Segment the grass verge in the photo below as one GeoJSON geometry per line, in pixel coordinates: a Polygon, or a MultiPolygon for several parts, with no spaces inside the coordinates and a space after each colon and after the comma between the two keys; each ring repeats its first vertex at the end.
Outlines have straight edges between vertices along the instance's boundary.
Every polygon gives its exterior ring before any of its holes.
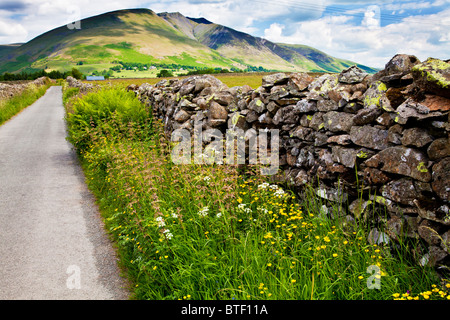
{"type": "Polygon", "coordinates": [[[40,86],[31,85],[21,93],[10,98],[6,100],[0,100],[0,125],[2,124],[18,113],[25,108],[32,104],[42,96],[44,95],[47,90],[50,86],[50,83],[40,86]]]}
{"type": "Polygon", "coordinates": [[[314,189],[308,188],[300,197],[287,189],[271,183],[250,168],[245,171],[233,166],[175,165],[170,158],[171,145],[164,138],[161,122],[152,119],[150,110],[134,102],[132,94],[118,88],[110,88],[67,100],[66,107],[70,138],[80,155],[90,188],[97,197],[108,231],[118,245],[121,263],[133,284],[134,299],[261,300],[323,299],[362,300],[403,298],[408,299],[448,299],[450,283],[440,283],[433,269],[420,267],[409,258],[412,243],[403,240],[391,245],[372,245],[366,242],[370,227],[361,220],[349,226],[339,213],[339,208],[333,209],[333,218],[325,218],[322,211],[323,202],[316,197],[314,189]]]}

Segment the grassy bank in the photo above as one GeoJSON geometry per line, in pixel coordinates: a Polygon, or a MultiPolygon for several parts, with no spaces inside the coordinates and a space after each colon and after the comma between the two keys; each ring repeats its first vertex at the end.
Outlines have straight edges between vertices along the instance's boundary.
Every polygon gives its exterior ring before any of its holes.
{"type": "Polygon", "coordinates": [[[23,92],[8,99],[4,100],[0,100],[0,125],[15,115],[23,109],[35,102],[38,99],[45,94],[51,83],[46,84],[41,86],[37,86],[30,84],[23,92]]]}
{"type": "Polygon", "coordinates": [[[66,90],[64,94],[70,138],[81,158],[89,186],[97,198],[108,230],[118,247],[121,264],[133,284],[133,294],[135,299],[209,299],[251,300],[330,299],[355,300],[403,298],[408,299],[447,299],[450,285],[442,286],[433,269],[420,267],[408,257],[414,243],[401,241],[393,245],[371,245],[366,241],[370,227],[362,221],[348,226],[339,213],[339,206],[335,206],[333,219],[325,218],[322,211],[323,202],[315,196],[315,190],[308,188],[299,196],[287,188],[273,184],[251,167],[243,169],[227,165],[175,165],[170,158],[171,145],[163,136],[161,123],[151,118],[151,110],[142,105],[133,95],[120,88],[109,88],[90,93],[79,99],[76,89],[66,90]]]}

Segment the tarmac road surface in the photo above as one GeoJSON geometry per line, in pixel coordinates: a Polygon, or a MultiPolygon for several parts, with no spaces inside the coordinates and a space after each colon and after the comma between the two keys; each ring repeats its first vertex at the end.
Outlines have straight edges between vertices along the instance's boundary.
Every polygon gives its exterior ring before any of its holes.
{"type": "Polygon", "coordinates": [[[0,128],[0,299],[14,300],[21,299],[58,300],[62,299],[85,300],[128,299],[128,291],[124,280],[119,274],[115,252],[106,234],[94,199],[86,187],[83,173],[70,143],[66,141],[66,131],[61,87],[50,87],[46,94],[33,104],[5,123],[0,128]]]}

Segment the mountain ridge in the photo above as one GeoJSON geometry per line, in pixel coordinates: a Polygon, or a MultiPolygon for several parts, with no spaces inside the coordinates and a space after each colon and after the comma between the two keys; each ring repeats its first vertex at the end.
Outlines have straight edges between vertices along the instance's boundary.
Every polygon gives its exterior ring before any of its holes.
{"type": "Polygon", "coordinates": [[[0,46],[0,73],[9,72],[24,72],[43,69],[64,71],[76,66],[86,73],[118,66],[118,61],[133,63],[167,65],[201,68],[243,69],[251,67],[274,71],[295,72],[311,71],[316,72],[339,72],[355,64],[374,74],[377,70],[349,61],[332,57],[316,49],[302,45],[278,44],[210,21],[204,18],[195,18],[187,17],[178,12],[168,13],[169,12],[156,13],[150,9],[139,9],[118,10],[82,19],[80,31],[63,26],[50,30],[19,46],[12,47],[0,46]]]}

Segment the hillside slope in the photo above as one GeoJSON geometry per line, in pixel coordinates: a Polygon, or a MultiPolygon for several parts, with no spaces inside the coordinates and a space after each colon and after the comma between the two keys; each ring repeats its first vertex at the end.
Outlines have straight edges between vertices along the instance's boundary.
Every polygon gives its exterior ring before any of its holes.
{"type": "MultiPolygon", "coordinates": [[[[148,9],[131,9],[110,12],[81,20],[81,30],[71,30],[64,26],[49,31],[20,46],[0,46],[0,73],[9,72],[32,71],[41,69],[66,71],[75,66],[85,73],[90,73],[97,70],[107,70],[112,67],[119,66],[118,62],[164,65],[198,68],[232,68],[245,69],[249,67],[260,67],[271,70],[288,71],[319,71],[338,72],[354,63],[333,58],[312,48],[305,51],[303,46],[277,44],[209,21],[203,18],[188,18],[179,13],[156,13],[148,9]]],[[[375,71],[366,67],[367,71],[375,71]]]]}

